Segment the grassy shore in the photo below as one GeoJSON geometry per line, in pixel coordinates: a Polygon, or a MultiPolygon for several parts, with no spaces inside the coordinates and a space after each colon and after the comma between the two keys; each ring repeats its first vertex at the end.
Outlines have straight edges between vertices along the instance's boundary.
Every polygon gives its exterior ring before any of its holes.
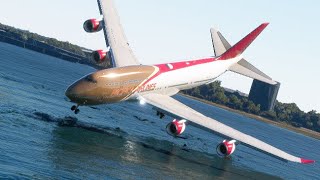
{"type": "Polygon", "coordinates": [[[219,107],[227,110],[233,112],[243,115],[250,118],[255,119],[260,121],[278,126],[298,133],[303,134],[307,136],[315,138],[320,140],[320,133],[304,128],[293,127],[293,126],[284,122],[277,122],[260,116],[248,113],[230,108],[226,106],[218,104],[202,99],[191,96],[181,93],[179,93],[179,94],[192,99],[203,102],[204,103],[219,107]]]}

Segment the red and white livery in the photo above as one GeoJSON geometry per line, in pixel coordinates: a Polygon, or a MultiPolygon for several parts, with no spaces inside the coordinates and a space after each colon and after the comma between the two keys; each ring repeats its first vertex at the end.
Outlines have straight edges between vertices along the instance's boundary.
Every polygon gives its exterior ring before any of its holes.
{"type": "Polygon", "coordinates": [[[86,32],[97,32],[101,27],[105,35],[106,44],[109,52],[97,51],[97,61],[99,62],[108,57],[112,63],[113,68],[98,71],[90,74],[72,84],[66,91],[66,96],[73,102],[77,104],[71,108],[75,113],[79,113],[78,106],[103,104],[131,100],[137,100],[142,104],[146,103],[154,107],[162,119],[165,114],[174,118],[183,120],[175,120],[169,123],[166,129],[169,134],[174,136],[178,136],[182,134],[186,127],[186,121],[191,125],[208,130],[223,137],[228,137],[231,141],[225,140],[217,146],[217,153],[222,156],[229,156],[236,151],[236,142],[287,161],[302,163],[313,163],[314,161],[301,158],[290,154],[249,135],[241,132],[214,119],[204,115],[183,104],[170,96],[177,94],[181,90],[188,89],[205,84],[213,82],[217,77],[228,71],[232,71],[248,77],[256,79],[271,84],[275,84],[276,82],[245,60],[242,54],[246,49],[269,24],[264,22],[233,46],[229,44],[220,32],[211,28],[211,35],[215,53],[215,57],[210,57],[194,60],[153,65],[141,65],[134,55],[125,36],[112,0],[98,0],[100,12],[103,17],[101,21],[94,20],[88,20],[84,25],[86,32]]]}

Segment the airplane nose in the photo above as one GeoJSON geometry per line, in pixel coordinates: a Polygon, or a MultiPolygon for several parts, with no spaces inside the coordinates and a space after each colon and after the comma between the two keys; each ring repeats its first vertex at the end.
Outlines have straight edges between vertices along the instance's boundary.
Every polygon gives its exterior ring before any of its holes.
{"type": "Polygon", "coordinates": [[[103,97],[101,89],[102,88],[101,84],[97,83],[97,81],[94,76],[90,74],[74,83],[66,89],[65,94],[70,100],[70,101],[79,105],[90,105],[101,104],[101,102],[100,102],[103,97]]]}
{"type": "Polygon", "coordinates": [[[70,85],[72,86],[69,86],[65,92],[65,95],[72,101],[74,101],[76,97],[76,93],[75,90],[74,85],[70,85]]]}
{"type": "Polygon", "coordinates": [[[65,94],[70,100],[72,102],[79,104],[85,104],[89,103],[90,100],[91,102],[92,90],[95,89],[95,86],[91,86],[93,85],[89,83],[82,79],[69,86],[65,92],[65,94]]]}

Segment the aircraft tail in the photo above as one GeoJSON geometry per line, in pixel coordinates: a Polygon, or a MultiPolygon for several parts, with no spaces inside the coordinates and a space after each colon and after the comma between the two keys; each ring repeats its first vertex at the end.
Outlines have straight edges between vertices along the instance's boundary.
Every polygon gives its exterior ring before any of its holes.
{"type": "Polygon", "coordinates": [[[250,33],[245,37],[242,39],[240,41],[230,48],[217,59],[221,60],[226,60],[234,58],[242,54],[246,49],[256,38],[266,27],[269,23],[264,23],[262,24],[250,33]]]}
{"type": "Polygon", "coordinates": [[[263,82],[273,85],[277,84],[277,82],[273,80],[267,75],[254,66],[244,59],[241,59],[239,62],[233,65],[228,70],[250,78],[256,79],[263,82]]]}
{"type": "MultiPolygon", "coordinates": [[[[268,24],[269,23],[266,23],[262,24],[257,28],[237,43],[236,45],[232,46],[230,44],[224,37],[220,32],[212,28],[211,30],[211,34],[214,51],[219,60],[225,60],[236,57],[242,53],[264,29],[268,24]]],[[[277,84],[277,82],[273,80],[267,75],[254,66],[244,59],[242,58],[241,60],[234,64],[229,68],[229,72],[230,71],[246,76],[250,78],[256,79],[269,84],[277,84]]]]}
{"type": "Polygon", "coordinates": [[[212,41],[214,52],[216,57],[220,56],[224,53],[229,49],[232,47],[229,43],[220,32],[213,28],[210,29],[212,41]]]}

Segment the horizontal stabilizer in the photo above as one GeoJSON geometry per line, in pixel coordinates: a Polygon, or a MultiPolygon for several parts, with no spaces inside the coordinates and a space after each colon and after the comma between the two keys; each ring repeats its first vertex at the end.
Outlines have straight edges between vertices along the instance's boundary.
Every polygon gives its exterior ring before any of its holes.
{"type": "Polygon", "coordinates": [[[256,79],[263,82],[274,85],[278,83],[277,82],[272,80],[271,78],[255,67],[244,59],[242,59],[237,63],[233,65],[229,68],[230,71],[246,76],[250,78],[256,79]]]}

